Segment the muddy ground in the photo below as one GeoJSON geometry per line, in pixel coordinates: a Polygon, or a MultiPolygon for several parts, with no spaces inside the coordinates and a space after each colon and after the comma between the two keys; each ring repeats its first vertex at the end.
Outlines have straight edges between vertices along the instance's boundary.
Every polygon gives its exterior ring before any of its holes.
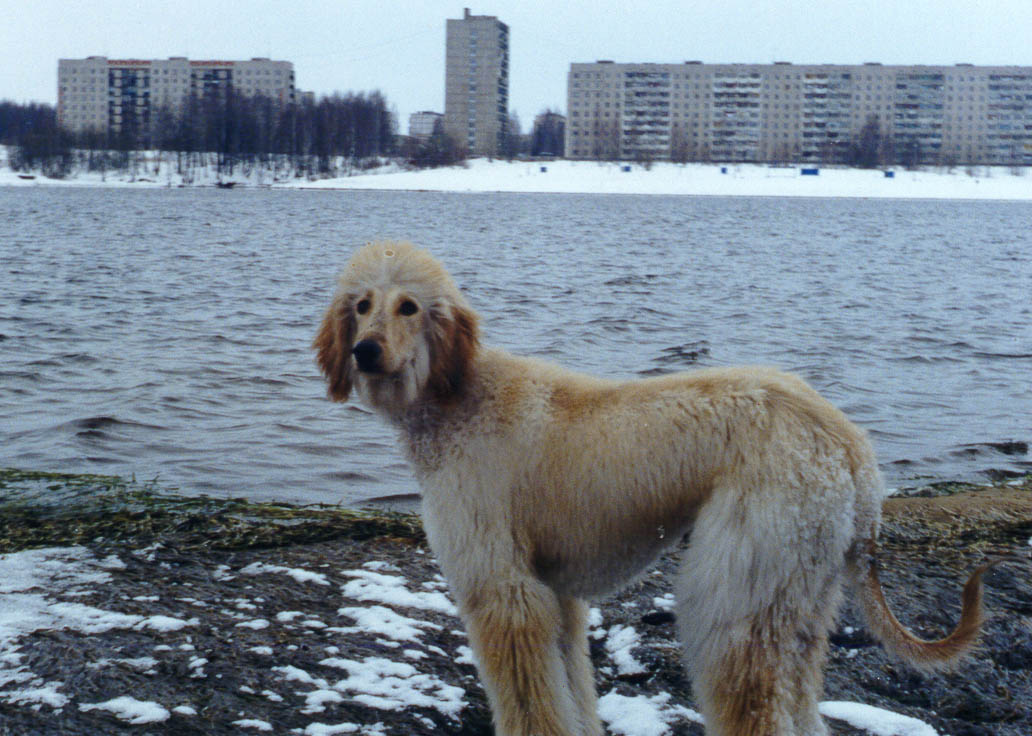
{"type": "MultiPolygon", "coordinates": [[[[189,631],[190,653],[206,659],[201,677],[187,656],[173,656],[184,640],[184,633],[118,629],[90,635],[62,630],[42,630],[20,640],[23,662],[42,679],[63,682],[75,699],[60,709],[0,702],[0,734],[233,734],[255,732],[233,724],[243,718],[264,721],[277,733],[303,733],[313,723],[381,724],[382,734],[491,734],[489,715],[473,667],[459,653],[466,642],[457,619],[443,613],[417,612],[442,628],[424,631],[419,669],[464,689],[466,705],[456,720],[431,707],[384,710],[348,700],[328,704],[316,715],[305,712],[304,688],[292,686],[269,662],[284,662],[313,674],[323,672],[327,646],[339,648],[339,657],[393,656],[377,636],[283,625],[260,629],[240,628],[242,605],[248,617],[274,619],[279,611],[303,610],[309,620],[338,621],[346,572],[374,559],[392,564],[416,585],[439,574],[414,519],[391,515],[380,521],[328,515],[272,520],[268,515],[190,507],[172,512],[126,508],[116,526],[67,519],[27,521],[27,517],[0,513],[0,552],[61,542],[84,544],[102,558],[115,554],[126,567],[110,570],[112,581],[73,601],[130,614],[198,617],[189,631]],[[137,699],[190,705],[195,714],[172,713],[167,721],[134,726],[105,712],[80,710],[75,703],[97,703],[128,693],[137,699]],[[320,572],[331,585],[313,585],[290,578],[234,574],[254,561],[320,572]],[[153,665],[133,664],[140,657],[156,657],[153,665]],[[265,646],[275,653],[272,658],[253,649],[265,646]],[[164,643],[168,657],[153,654],[164,643]]],[[[953,674],[923,675],[891,660],[869,636],[852,604],[845,605],[833,635],[824,699],[861,702],[915,717],[952,736],[1030,736],[1032,723],[1032,478],[1019,484],[978,487],[938,487],[886,501],[881,560],[883,587],[898,617],[917,634],[931,639],[949,630],[958,615],[960,588],[969,571],[991,556],[1006,555],[1014,559],[986,576],[987,627],[980,650],[953,674]]],[[[631,625],[643,638],[633,655],[646,666],[643,673],[622,676],[599,640],[592,644],[599,691],[636,695],[672,694],[672,701],[693,708],[692,691],[680,664],[672,614],[653,603],[670,591],[669,575],[649,575],[627,592],[601,605],[605,626],[631,625]]],[[[702,734],[702,726],[683,721],[672,725],[672,734],[702,734]]],[[[840,721],[828,721],[833,734],[862,734],[840,721]]],[[[665,557],[659,569],[670,573],[676,561],[665,557]]]]}

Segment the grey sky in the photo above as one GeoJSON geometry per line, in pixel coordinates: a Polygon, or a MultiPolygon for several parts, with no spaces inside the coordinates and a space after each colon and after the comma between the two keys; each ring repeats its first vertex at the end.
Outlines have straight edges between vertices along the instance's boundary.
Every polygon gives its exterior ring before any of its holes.
{"type": "Polygon", "coordinates": [[[480,3],[445,0],[0,0],[0,100],[56,102],[56,59],[103,55],[113,58],[161,58],[181,54],[195,59],[268,57],[294,61],[298,88],[317,92],[382,90],[400,114],[402,132],[407,129],[407,114],[420,109],[443,110],[445,19],[461,17],[465,5],[475,14],[496,15],[510,26],[510,104],[526,126],[545,106],[565,110],[565,82],[570,63],[610,59],[620,62],[743,62],[850,63],[951,64],[956,63],[1032,65],[1032,0],[717,0],[697,1],[555,0],[486,0],[480,3]]]}

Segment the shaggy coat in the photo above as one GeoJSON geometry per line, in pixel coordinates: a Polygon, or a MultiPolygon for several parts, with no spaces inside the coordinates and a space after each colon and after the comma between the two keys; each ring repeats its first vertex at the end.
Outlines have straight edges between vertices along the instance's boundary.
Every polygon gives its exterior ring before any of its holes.
{"type": "Polygon", "coordinates": [[[843,580],[855,588],[873,633],[897,656],[922,668],[948,667],[974,643],[981,625],[981,577],[985,568],[975,571],[964,590],[961,620],[953,632],[939,641],[922,641],[903,628],[888,609],[877,578],[875,562],[883,487],[871,445],[863,432],[797,377],[766,368],[713,369],[635,381],[603,380],[481,346],[476,315],[438,261],[404,242],[367,244],[352,256],[313,344],[332,399],[344,402],[352,391],[395,427],[420,483],[425,529],[464,619],[498,732],[505,736],[595,736],[602,733],[586,636],[587,601],[607,596],[634,579],[663,552],[688,536],[677,584],[677,616],[695,696],[710,733],[731,736],[815,736],[828,733],[817,711],[829,630],[834,621],[843,580]]]}

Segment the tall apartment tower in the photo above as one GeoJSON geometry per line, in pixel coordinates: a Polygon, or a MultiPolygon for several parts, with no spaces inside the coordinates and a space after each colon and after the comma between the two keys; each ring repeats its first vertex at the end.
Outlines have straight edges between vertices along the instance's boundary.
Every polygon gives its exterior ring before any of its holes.
{"type": "Polygon", "coordinates": [[[509,28],[496,17],[471,15],[467,7],[463,19],[447,19],[446,31],[445,131],[473,155],[497,155],[501,149],[508,119],[509,28]]]}

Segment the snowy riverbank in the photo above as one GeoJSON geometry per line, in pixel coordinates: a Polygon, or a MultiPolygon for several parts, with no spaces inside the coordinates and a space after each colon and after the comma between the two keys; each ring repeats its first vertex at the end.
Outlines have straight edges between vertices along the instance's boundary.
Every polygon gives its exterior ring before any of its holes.
{"type": "Polygon", "coordinates": [[[78,186],[145,187],[215,186],[216,182],[233,182],[233,189],[253,187],[274,188],[401,190],[416,191],[627,194],[722,196],[847,197],[878,198],[1009,200],[1032,200],[1032,169],[1005,167],[983,167],[927,168],[918,172],[892,167],[890,178],[883,170],[790,166],[655,163],[647,167],[639,164],[560,161],[540,162],[509,162],[476,158],[463,166],[423,170],[407,170],[395,163],[337,178],[300,178],[258,169],[244,173],[241,167],[221,175],[211,166],[191,168],[187,180],[173,169],[174,157],[148,153],[134,175],[126,172],[79,172],[61,180],[11,171],[0,159],[0,186],[78,186]],[[803,174],[803,169],[817,168],[818,175],[803,174]]]}
{"type": "MultiPolygon", "coordinates": [[[[154,496],[116,482],[105,500],[106,514],[67,515],[67,504],[29,524],[32,508],[0,512],[0,657],[0,732],[51,735],[74,733],[160,733],[407,734],[490,734],[489,715],[456,610],[413,517],[346,517],[340,512],[154,496]],[[20,549],[32,540],[45,548],[20,549]]],[[[988,626],[983,648],[955,674],[922,675],[896,664],[865,633],[854,611],[846,607],[833,635],[823,712],[834,735],[931,736],[959,733],[1023,736],[1031,730],[1032,634],[1028,628],[1032,478],[938,497],[942,487],[887,502],[883,542],[884,584],[896,613],[922,636],[937,636],[953,624],[963,576],[986,555],[1009,553],[1017,560],[987,577],[988,626]]],[[[629,736],[702,733],[676,646],[670,582],[677,562],[669,556],[637,585],[592,610],[590,640],[603,719],[610,733],[629,736]]],[[[78,482],[100,484],[104,477],[46,476],[37,479],[58,494],[78,482]]],[[[33,481],[33,474],[9,473],[9,488],[33,481]]]]}
{"type": "Polygon", "coordinates": [[[891,179],[884,171],[819,167],[817,175],[804,175],[800,166],[778,168],[759,165],[678,164],[656,163],[647,168],[636,164],[559,161],[543,163],[491,161],[480,159],[469,162],[468,168],[455,167],[418,171],[368,174],[297,184],[309,188],[448,191],[453,192],[529,192],[722,196],[861,197],[898,198],[1032,200],[1032,176],[1026,170],[1001,167],[977,167],[969,173],[959,168],[951,172],[893,170],[891,179]]]}

